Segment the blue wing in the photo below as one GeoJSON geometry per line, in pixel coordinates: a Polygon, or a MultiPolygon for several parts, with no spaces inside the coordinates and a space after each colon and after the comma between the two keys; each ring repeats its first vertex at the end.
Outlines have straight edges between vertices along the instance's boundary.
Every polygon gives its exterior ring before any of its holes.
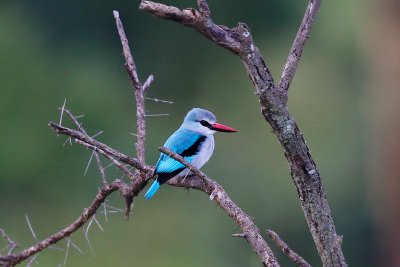
{"type": "MultiPolygon", "coordinates": [[[[175,133],[171,135],[165,143],[164,146],[177,153],[184,157],[190,164],[197,153],[201,143],[205,140],[206,137],[200,134],[184,129],[178,129],[175,133]]],[[[179,170],[184,170],[185,166],[179,162],[162,153],[156,165],[156,173],[173,173],[179,170]]]]}

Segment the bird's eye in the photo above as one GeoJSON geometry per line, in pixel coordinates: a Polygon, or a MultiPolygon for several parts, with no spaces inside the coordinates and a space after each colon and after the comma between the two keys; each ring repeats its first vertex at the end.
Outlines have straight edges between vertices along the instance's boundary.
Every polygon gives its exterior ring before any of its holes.
{"type": "Polygon", "coordinates": [[[200,123],[201,125],[206,127],[210,127],[210,123],[204,120],[201,120],[200,123]]]}

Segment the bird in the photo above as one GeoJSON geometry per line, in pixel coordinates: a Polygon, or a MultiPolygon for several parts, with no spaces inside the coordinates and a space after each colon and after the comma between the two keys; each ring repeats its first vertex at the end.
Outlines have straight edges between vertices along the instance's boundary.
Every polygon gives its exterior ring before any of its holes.
{"type": "MultiPolygon", "coordinates": [[[[237,130],[225,125],[216,122],[217,120],[215,115],[211,112],[207,110],[199,108],[193,108],[186,115],[181,125],[167,140],[163,146],[178,154],[195,167],[199,169],[209,160],[214,150],[214,139],[213,134],[216,132],[237,132],[237,130]]],[[[157,177],[145,195],[145,199],[151,199],[158,190],[160,186],[170,179],[176,176],[185,177],[189,174],[190,170],[186,168],[186,166],[165,154],[161,153],[160,157],[155,168],[155,174],[157,177]]]]}

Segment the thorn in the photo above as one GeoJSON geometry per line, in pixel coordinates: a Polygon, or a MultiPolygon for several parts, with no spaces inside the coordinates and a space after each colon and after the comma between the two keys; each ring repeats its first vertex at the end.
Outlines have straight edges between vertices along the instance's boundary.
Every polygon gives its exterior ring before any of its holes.
{"type": "Polygon", "coordinates": [[[115,164],[112,162],[109,164],[105,167],[104,166],[104,170],[108,168],[113,165],[115,164]]]}
{"type": "Polygon", "coordinates": [[[35,240],[38,242],[38,240],[34,231],[31,225],[27,214],[24,216],[26,216],[26,220],[30,230],[35,240]]]}
{"type": "Polygon", "coordinates": [[[99,131],[99,132],[92,136],[90,137],[93,138],[94,138],[102,134],[103,132],[104,131],[99,131]]]}
{"type": "Polygon", "coordinates": [[[27,264],[26,267],[32,267],[30,266],[34,263],[33,262],[39,263],[36,261],[36,259],[38,255],[37,253],[36,255],[32,256],[32,257],[27,264]]]}
{"type": "Polygon", "coordinates": [[[93,150],[87,165],[84,173],[84,175],[85,177],[88,170],[92,160],[95,153],[95,150],[93,150]]]}
{"type": "Polygon", "coordinates": [[[163,113],[159,114],[146,114],[145,117],[151,117],[164,116],[168,116],[171,114],[166,113],[163,113]]]}
{"type": "Polygon", "coordinates": [[[235,234],[232,234],[232,237],[235,237],[246,238],[247,234],[246,236],[246,233],[239,233],[235,234]]]}
{"type": "Polygon", "coordinates": [[[62,146],[65,146],[67,144],[68,140],[69,142],[72,147],[72,138],[70,137],[68,137],[65,142],[64,142],[62,146]]]}
{"type": "Polygon", "coordinates": [[[66,265],[67,257],[68,257],[69,249],[71,241],[71,239],[69,236],[67,239],[67,244],[66,251],[64,259],[64,266],[66,265]]]}
{"type": "Polygon", "coordinates": [[[61,111],[59,123],[59,125],[62,125],[62,120],[65,107],[66,103],[66,99],[65,97],[64,101],[61,111]]]}
{"type": "Polygon", "coordinates": [[[96,223],[100,229],[104,232],[104,230],[96,218],[94,214],[93,217],[93,218],[96,223]]]}
{"type": "Polygon", "coordinates": [[[174,104],[174,102],[166,100],[159,99],[155,98],[145,97],[145,99],[151,100],[155,102],[158,102],[170,104],[174,104]]]}
{"type": "Polygon", "coordinates": [[[74,243],[71,241],[72,246],[82,255],[84,254],[82,250],[74,243]]]}
{"type": "Polygon", "coordinates": [[[86,229],[86,230],[84,229],[85,234],[85,238],[92,253],[94,256],[94,251],[91,243],[88,236],[88,231],[93,220],[90,220],[89,224],[86,229]]]}

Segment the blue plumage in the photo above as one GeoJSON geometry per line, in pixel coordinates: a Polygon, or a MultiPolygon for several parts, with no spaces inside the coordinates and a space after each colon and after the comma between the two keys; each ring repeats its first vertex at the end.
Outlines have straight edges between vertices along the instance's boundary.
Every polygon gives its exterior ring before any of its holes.
{"type": "Polygon", "coordinates": [[[147,192],[146,191],[145,198],[147,199],[151,199],[157,191],[159,189],[160,185],[160,184],[157,180],[153,182],[153,183],[147,192]]]}
{"type": "MultiPolygon", "coordinates": [[[[208,161],[212,154],[214,149],[214,140],[213,135],[216,131],[229,132],[236,132],[236,130],[216,122],[216,118],[214,114],[204,109],[194,108],[187,114],[180,128],[168,138],[164,145],[166,147],[182,156],[187,161],[199,169],[208,161]]],[[[170,179],[178,175],[183,176],[187,175],[189,171],[184,165],[177,161],[162,153],[156,165],[155,175],[157,173],[157,178],[149,189],[145,195],[146,199],[151,199],[157,191],[161,185],[170,179]]]]}

